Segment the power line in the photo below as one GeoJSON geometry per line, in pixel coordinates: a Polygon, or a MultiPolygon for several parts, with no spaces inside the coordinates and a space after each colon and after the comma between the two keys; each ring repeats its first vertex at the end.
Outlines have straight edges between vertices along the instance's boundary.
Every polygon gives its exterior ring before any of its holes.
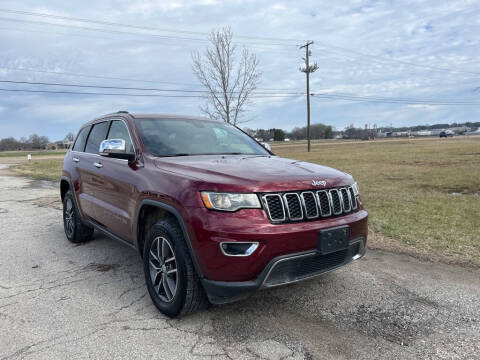
{"type": "MultiPolygon", "coordinates": [[[[145,33],[131,32],[111,29],[107,29],[83,26],[76,25],[70,24],[63,24],[40,21],[28,20],[23,19],[11,18],[0,17],[0,21],[17,22],[32,24],[53,26],[58,27],[82,30],[92,31],[106,33],[111,33],[124,35],[145,36],[153,37],[158,39],[167,40],[175,40],[201,42],[211,42],[208,38],[181,37],[181,36],[166,35],[149,33],[145,33]]],[[[297,46],[292,44],[272,43],[266,43],[243,41],[245,42],[237,42],[235,43],[246,45],[280,46],[286,47],[297,46]]]]}
{"type": "Polygon", "coordinates": [[[447,105],[480,105],[480,101],[459,100],[441,99],[437,100],[433,99],[416,99],[396,98],[378,97],[374,97],[349,95],[345,95],[322,93],[315,93],[317,94],[312,94],[314,99],[320,100],[321,98],[333,100],[352,101],[368,102],[379,103],[400,104],[404,104],[433,105],[440,105],[438,106],[447,105]]]}
{"type": "MultiPolygon", "coordinates": [[[[133,97],[155,97],[178,98],[205,98],[205,95],[179,95],[157,94],[141,94],[123,93],[87,92],[65,91],[42,90],[22,89],[14,89],[0,88],[0,91],[9,92],[15,92],[38,93],[58,94],[77,95],[87,95],[110,96],[116,96],[120,97],[124,96],[133,97]]],[[[250,98],[287,98],[292,97],[298,95],[284,95],[281,94],[277,95],[256,95],[250,98]]]]}
{"type": "MultiPolygon", "coordinates": [[[[394,98],[384,98],[381,100],[374,98],[351,96],[338,96],[334,94],[316,94],[313,98],[319,100],[322,98],[326,98],[332,100],[355,101],[362,101],[378,103],[413,104],[429,105],[468,106],[472,105],[476,106],[480,105],[480,102],[464,101],[449,101],[445,100],[439,101],[425,102],[421,100],[410,99],[409,101],[400,101],[394,98]]],[[[59,91],[53,90],[12,89],[0,88],[0,91],[7,92],[42,93],[53,94],[78,95],[97,96],[115,96],[120,97],[124,96],[129,97],[153,97],[176,98],[205,98],[205,95],[192,95],[148,94],[116,93],[96,92],[59,91]]],[[[276,98],[291,98],[300,96],[298,95],[289,95],[279,94],[277,95],[255,95],[251,98],[261,99],[276,98]]]]}
{"type": "MultiPolygon", "coordinates": [[[[8,31],[29,32],[37,34],[45,34],[61,36],[71,36],[84,38],[104,40],[115,41],[120,40],[109,37],[99,36],[94,36],[86,34],[74,33],[68,33],[40,30],[37,29],[33,30],[25,28],[17,29],[19,28],[0,27],[0,29],[8,31]]],[[[245,43],[234,42],[235,44],[244,46],[248,44],[248,48],[251,48],[262,51],[272,51],[286,53],[291,54],[290,50],[277,47],[272,47],[269,45],[253,45],[250,43],[247,44],[245,43]]],[[[177,39],[169,38],[171,39],[156,39],[155,44],[160,43],[163,45],[170,46],[178,47],[179,43],[172,41],[177,39]]],[[[135,41],[148,41],[148,39],[140,38],[135,41]]],[[[142,34],[134,34],[137,35],[144,35],[142,34]]],[[[191,41],[189,40],[183,40],[186,41],[191,41]]]]}
{"type": "MultiPolygon", "coordinates": [[[[10,9],[0,9],[0,12],[12,14],[71,21],[101,25],[144,30],[193,35],[209,36],[209,33],[204,32],[161,28],[148,26],[127,24],[73,17],[64,16],[49,14],[10,9]]],[[[360,56],[369,58],[382,63],[389,62],[400,63],[406,65],[430,70],[431,71],[443,72],[460,73],[472,75],[480,75],[480,72],[475,72],[415,63],[398,59],[385,57],[378,55],[369,54],[332,44],[316,41],[318,43],[327,48],[335,49],[360,56]]],[[[115,32],[123,34],[142,35],[159,36],[165,39],[204,41],[208,41],[207,39],[197,38],[175,37],[155,34],[137,33],[131,33],[114,30],[84,27],[62,24],[57,24],[45,22],[38,22],[19,19],[5,18],[0,19],[1,20],[27,22],[47,25],[78,28],[86,30],[94,31],[115,32]]],[[[266,37],[236,35],[237,38],[268,41],[276,41],[285,42],[285,44],[261,43],[260,45],[273,46],[293,46],[293,44],[286,44],[288,42],[303,42],[306,40],[266,37]]]]}
{"type": "MultiPolygon", "coordinates": [[[[135,78],[131,78],[115,77],[99,75],[91,75],[79,73],[58,71],[52,71],[39,69],[27,68],[4,67],[0,66],[0,70],[1,69],[12,71],[17,71],[49,74],[66,76],[79,77],[99,79],[138,82],[157,84],[181,85],[184,86],[193,86],[202,87],[201,83],[193,83],[175,82],[152,80],[141,79],[135,78]]],[[[258,90],[275,91],[295,91],[295,89],[279,88],[260,88],[259,86],[258,90]]]]}
{"type": "MultiPolygon", "coordinates": [[[[211,34],[206,32],[192,31],[173,29],[162,28],[140,25],[135,25],[111,22],[81,18],[70,17],[50,14],[8,9],[0,9],[0,12],[8,13],[12,14],[23,15],[64,20],[102,25],[145,30],[150,30],[164,32],[197,35],[208,36],[211,34]]],[[[253,39],[271,41],[299,42],[303,42],[305,40],[296,39],[292,39],[269,37],[264,37],[240,35],[234,35],[238,38],[253,39]]]]}
{"type": "MultiPolygon", "coordinates": [[[[104,89],[128,90],[143,91],[171,92],[190,93],[210,93],[206,90],[197,90],[175,89],[146,88],[132,87],[107,86],[97,85],[70,84],[64,83],[35,82],[27,81],[4,80],[0,80],[0,83],[20,84],[37,85],[48,86],[71,87],[85,88],[104,89]]],[[[252,94],[269,95],[304,95],[305,93],[298,92],[294,93],[285,93],[279,94],[263,92],[258,92],[256,91],[252,94]]],[[[229,93],[239,93],[236,91],[226,91],[229,93]]]]}
{"type": "Polygon", "coordinates": [[[365,53],[343,47],[322,42],[316,41],[321,45],[327,48],[331,48],[339,50],[345,52],[354,54],[358,56],[366,57],[374,60],[374,61],[383,63],[388,62],[400,63],[401,64],[430,70],[431,71],[444,72],[457,73],[461,73],[471,75],[480,75],[480,72],[474,72],[443,67],[439,67],[411,62],[393,58],[389,58],[378,55],[370,54],[365,53]]]}

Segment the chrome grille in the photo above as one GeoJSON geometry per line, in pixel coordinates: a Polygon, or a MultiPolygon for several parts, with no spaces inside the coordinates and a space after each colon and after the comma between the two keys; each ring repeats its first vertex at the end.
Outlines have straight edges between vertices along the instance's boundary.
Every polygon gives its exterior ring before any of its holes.
{"type": "Polygon", "coordinates": [[[283,196],[286,207],[288,218],[293,221],[300,220],[304,219],[303,218],[303,213],[302,204],[301,204],[299,195],[296,193],[287,193],[283,195],[283,196]]]}
{"type": "Polygon", "coordinates": [[[342,206],[340,194],[338,190],[336,189],[331,189],[329,192],[330,194],[332,209],[334,215],[338,215],[342,213],[342,206]]]}
{"type": "Polygon", "coordinates": [[[351,210],[351,203],[348,190],[345,188],[341,188],[340,190],[340,194],[342,199],[343,211],[346,212],[350,212],[351,210]]]}
{"type": "Polygon", "coordinates": [[[311,219],[315,218],[319,216],[319,213],[314,193],[312,192],[302,192],[301,195],[303,206],[305,210],[305,215],[307,219],[311,219]]]}
{"type": "Polygon", "coordinates": [[[265,195],[263,198],[265,202],[266,208],[269,216],[272,221],[282,221],[286,220],[285,211],[282,199],[280,195],[276,194],[271,194],[273,195],[265,195]]]}
{"type": "Polygon", "coordinates": [[[355,210],[357,207],[357,203],[353,188],[351,187],[348,188],[348,189],[350,196],[352,208],[352,210],[355,210]]]}
{"type": "Polygon", "coordinates": [[[318,208],[319,206],[320,212],[322,217],[327,217],[332,215],[332,210],[330,194],[326,190],[322,190],[317,192],[318,208]]]}
{"type": "Polygon", "coordinates": [[[283,222],[309,220],[345,214],[357,209],[357,200],[354,194],[352,187],[335,188],[315,191],[304,191],[269,194],[265,194],[261,197],[269,218],[273,222],[278,223],[283,222]]]}

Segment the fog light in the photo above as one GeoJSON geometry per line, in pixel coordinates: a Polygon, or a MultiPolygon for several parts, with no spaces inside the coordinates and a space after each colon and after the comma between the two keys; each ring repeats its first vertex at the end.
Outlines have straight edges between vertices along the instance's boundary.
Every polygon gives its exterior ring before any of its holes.
{"type": "Polygon", "coordinates": [[[352,260],[356,260],[360,258],[362,256],[360,252],[360,242],[357,242],[352,245],[351,253],[353,254],[352,259],[352,260]]]}
{"type": "Polygon", "coordinates": [[[258,246],[258,242],[221,242],[220,246],[222,253],[227,256],[248,256],[252,254],[256,250],[258,246]]]}

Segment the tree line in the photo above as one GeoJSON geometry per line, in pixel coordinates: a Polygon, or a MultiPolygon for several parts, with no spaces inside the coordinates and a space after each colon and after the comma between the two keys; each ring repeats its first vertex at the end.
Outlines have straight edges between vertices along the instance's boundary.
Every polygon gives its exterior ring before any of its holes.
{"type": "MultiPolygon", "coordinates": [[[[262,141],[285,141],[285,139],[296,140],[305,140],[307,137],[307,127],[305,126],[303,127],[294,127],[292,131],[289,132],[282,129],[275,128],[267,129],[258,129],[244,128],[244,131],[248,133],[251,136],[262,141]]],[[[333,138],[334,134],[332,126],[327,125],[319,123],[315,124],[312,124],[310,128],[310,135],[311,139],[329,139],[333,138]]]]}
{"type": "MultiPolygon", "coordinates": [[[[33,134],[28,137],[22,137],[18,140],[12,137],[0,139],[0,151],[11,151],[34,150],[42,150],[47,148],[47,145],[51,142],[47,136],[41,136],[37,134],[33,134]]],[[[70,142],[74,140],[74,133],[69,133],[65,137],[63,141],[70,142]]]]}

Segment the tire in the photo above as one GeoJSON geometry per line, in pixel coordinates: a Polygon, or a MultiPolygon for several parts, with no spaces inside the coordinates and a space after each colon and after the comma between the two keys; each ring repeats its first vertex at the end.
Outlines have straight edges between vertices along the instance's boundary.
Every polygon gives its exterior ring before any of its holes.
{"type": "Polygon", "coordinates": [[[66,236],[69,241],[73,243],[81,243],[90,241],[93,237],[94,229],[84,224],[81,219],[75,204],[75,200],[72,193],[70,189],[64,196],[63,205],[63,216],[64,228],[66,236]]]}
{"type": "Polygon", "coordinates": [[[159,311],[171,318],[188,314],[207,307],[209,303],[202,285],[193,265],[183,234],[176,221],[168,220],[161,220],[153,225],[146,236],[143,254],[144,270],[147,289],[154,304],[159,311]]]}

